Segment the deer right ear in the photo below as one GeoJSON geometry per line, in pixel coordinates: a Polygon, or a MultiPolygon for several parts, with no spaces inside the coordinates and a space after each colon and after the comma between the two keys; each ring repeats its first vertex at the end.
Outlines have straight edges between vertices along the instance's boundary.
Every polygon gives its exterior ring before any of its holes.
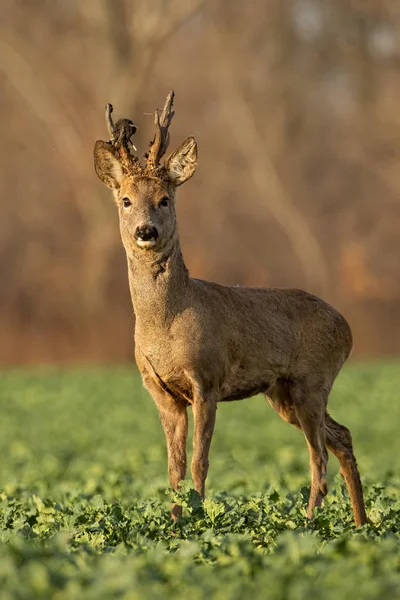
{"type": "Polygon", "coordinates": [[[113,147],[109,143],[99,140],[95,142],[94,151],[94,164],[95,170],[100,180],[108,187],[113,190],[118,190],[120,187],[124,173],[120,160],[115,154],[113,147]]]}

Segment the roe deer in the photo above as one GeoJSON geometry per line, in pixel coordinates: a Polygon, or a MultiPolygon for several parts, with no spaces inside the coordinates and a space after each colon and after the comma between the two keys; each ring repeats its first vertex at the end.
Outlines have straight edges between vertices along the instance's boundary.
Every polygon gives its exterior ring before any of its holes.
{"type": "MultiPolygon", "coordinates": [[[[188,138],[160,165],[169,143],[169,128],[173,115],[173,91],[168,96],[163,110],[155,112],[156,132],[143,166],[133,152],[131,137],[137,130],[133,122],[123,118],[114,125],[111,116],[112,106],[107,104],[106,117],[111,138],[109,142],[97,141],[94,148],[95,171],[102,182],[113,190],[119,214],[120,233],[127,257],[130,290],[135,316],[135,357],[145,385],[156,403],[166,437],[170,485],[176,489],[186,472],[187,407],[191,405],[194,417],[193,457],[191,467],[195,488],[204,499],[206,477],[209,465],[208,456],[215,422],[217,402],[243,399],[263,392],[273,409],[285,420],[303,432],[309,448],[311,469],[311,488],[308,506],[308,518],[327,493],[326,474],[329,449],[337,458],[350,495],[356,526],[367,522],[361,483],[349,430],[332,419],[327,412],[328,396],[336,377],[352,348],[352,335],[348,323],[334,308],[314,295],[295,289],[229,287],[190,278],[181,253],[175,210],[175,189],[193,176],[197,163],[197,146],[194,137],[188,138]]],[[[181,506],[172,505],[172,516],[176,521],[181,514],[181,506]]]]}

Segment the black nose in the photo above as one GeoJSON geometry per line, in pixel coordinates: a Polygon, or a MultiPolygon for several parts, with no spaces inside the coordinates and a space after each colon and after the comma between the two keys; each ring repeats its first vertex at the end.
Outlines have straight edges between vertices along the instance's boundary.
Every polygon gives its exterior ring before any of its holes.
{"type": "Polygon", "coordinates": [[[158,236],[158,232],[156,228],[157,227],[152,226],[144,225],[146,226],[137,227],[134,236],[136,240],[147,241],[157,240],[158,236]]]}

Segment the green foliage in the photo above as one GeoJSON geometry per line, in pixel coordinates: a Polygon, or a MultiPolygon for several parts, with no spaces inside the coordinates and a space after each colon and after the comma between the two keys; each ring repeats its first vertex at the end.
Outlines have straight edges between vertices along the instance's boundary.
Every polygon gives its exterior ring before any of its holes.
{"type": "Polygon", "coordinates": [[[391,599],[400,595],[400,438],[398,434],[400,373],[399,365],[349,366],[338,379],[329,404],[333,417],[351,429],[364,485],[370,523],[359,530],[354,529],[347,493],[339,476],[336,459],[330,458],[329,495],[311,523],[305,517],[309,480],[307,448],[302,434],[279,419],[262,397],[219,406],[212,449],[207,499],[203,504],[189,481],[183,482],[179,492],[168,489],[165,442],[155,407],[133,369],[76,370],[72,372],[3,372],[0,383],[0,599],[106,600],[120,598],[127,600],[176,598],[234,600],[326,598],[391,599]],[[169,503],[178,500],[184,507],[184,517],[178,525],[169,520],[169,503]]]}

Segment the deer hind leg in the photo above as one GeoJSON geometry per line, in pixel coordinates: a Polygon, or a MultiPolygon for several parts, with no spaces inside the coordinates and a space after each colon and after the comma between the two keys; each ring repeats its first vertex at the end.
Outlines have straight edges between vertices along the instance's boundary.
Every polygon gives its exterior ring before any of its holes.
{"type": "Polygon", "coordinates": [[[326,447],[326,441],[324,419],[326,402],[320,394],[313,395],[302,390],[299,385],[282,379],[278,381],[266,396],[273,409],[287,422],[295,426],[304,433],[309,448],[311,472],[311,488],[308,509],[308,517],[311,518],[313,510],[316,506],[320,506],[323,498],[327,494],[326,474],[327,470],[328,454],[326,447]]]}
{"type": "Polygon", "coordinates": [[[311,477],[311,486],[307,514],[309,518],[312,518],[314,508],[320,506],[327,493],[327,482],[326,478],[327,474],[328,454],[326,443],[325,416],[325,409],[327,402],[327,397],[322,390],[317,392],[311,390],[298,382],[292,382],[289,388],[289,392],[293,402],[294,410],[299,425],[305,436],[308,445],[310,457],[311,477]]]}
{"type": "Polygon", "coordinates": [[[332,419],[328,413],[325,413],[325,424],[327,445],[329,450],[334,454],[339,461],[340,465],[340,473],[344,479],[348,490],[351,502],[356,526],[361,526],[367,522],[367,517],[365,509],[362,487],[356,460],[354,455],[351,435],[349,430],[332,419]]]}

